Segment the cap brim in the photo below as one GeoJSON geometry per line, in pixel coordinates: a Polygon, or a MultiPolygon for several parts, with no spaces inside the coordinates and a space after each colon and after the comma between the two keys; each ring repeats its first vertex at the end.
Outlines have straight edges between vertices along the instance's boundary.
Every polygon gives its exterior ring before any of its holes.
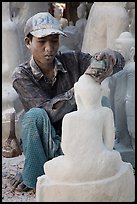
{"type": "Polygon", "coordinates": [[[68,36],[65,34],[65,33],[58,29],[51,29],[47,28],[49,29],[43,29],[37,30],[30,32],[33,36],[40,38],[41,37],[45,37],[45,36],[57,34],[62,35],[66,37],[68,36]]]}

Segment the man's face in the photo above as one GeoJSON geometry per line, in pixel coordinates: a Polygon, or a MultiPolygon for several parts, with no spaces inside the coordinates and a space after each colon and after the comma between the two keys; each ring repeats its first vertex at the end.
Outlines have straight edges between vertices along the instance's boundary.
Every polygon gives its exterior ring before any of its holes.
{"type": "Polygon", "coordinates": [[[44,37],[41,38],[33,37],[31,42],[29,42],[29,46],[28,46],[31,51],[31,52],[33,56],[33,57],[37,63],[38,64],[43,64],[41,65],[52,63],[55,57],[55,56],[57,53],[59,46],[59,35],[55,34],[53,35],[51,35],[44,37]]]}

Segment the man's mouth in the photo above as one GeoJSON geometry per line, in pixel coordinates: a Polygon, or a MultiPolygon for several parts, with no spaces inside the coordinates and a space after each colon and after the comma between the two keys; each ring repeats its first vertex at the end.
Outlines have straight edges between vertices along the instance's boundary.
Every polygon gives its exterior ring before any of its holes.
{"type": "Polygon", "coordinates": [[[49,59],[53,58],[53,55],[45,55],[44,57],[47,59],[49,59]]]}

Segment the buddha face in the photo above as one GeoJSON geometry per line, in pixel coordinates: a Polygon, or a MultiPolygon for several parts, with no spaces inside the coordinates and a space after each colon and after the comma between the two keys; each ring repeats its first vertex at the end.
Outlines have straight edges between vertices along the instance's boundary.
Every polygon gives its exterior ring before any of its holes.
{"type": "Polygon", "coordinates": [[[132,35],[130,35],[132,34],[128,32],[124,32],[120,34],[119,38],[116,39],[115,44],[115,50],[121,53],[125,59],[126,62],[130,60],[131,53],[131,49],[135,46],[135,41],[132,35]]]}
{"type": "Polygon", "coordinates": [[[116,50],[122,54],[125,59],[125,61],[128,61],[129,57],[129,50],[127,45],[125,45],[127,44],[123,42],[125,41],[120,41],[122,42],[116,42],[115,45],[116,50]]]}
{"type": "Polygon", "coordinates": [[[87,12],[86,11],[86,7],[84,5],[80,4],[77,8],[77,15],[79,19],[82,18],[86,18],[87,12]]]}
{"type": "Polygon", "coordinates": [[[54,9],[54,17],[58,19],[60,19],[63,15],[62,11],[57,5],[54,9]]]}

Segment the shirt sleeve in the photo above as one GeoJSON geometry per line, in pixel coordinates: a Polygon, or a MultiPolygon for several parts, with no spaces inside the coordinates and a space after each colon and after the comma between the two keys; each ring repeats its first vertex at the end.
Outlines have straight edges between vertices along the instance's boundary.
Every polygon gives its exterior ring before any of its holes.
{"type": "Polygon", "coordinates": [[[68,90],[68,91],[62,94],[56,96],[51,99],[49,98],[47,93],[40,88],[39,85],[34,82],[33,79],[32,79],[24,73],[22,73],[18,71],[19,72],[14,73],[13,80],[13,87],[16,91],[17,92],[22,103],[24,107],[25,111],[27,111],[32,108],[35,107],[37,107],[44,108],[47,112],[52,122],[55,122],[63,118],[64,115],[69,112],[76,109],[76,105],[73,91],[72,90],[68,90]],[[58,102],[59,101],[64,101],[63,106],[60,107],[56,109],[53,108],[54,104],[58,102]]]}

